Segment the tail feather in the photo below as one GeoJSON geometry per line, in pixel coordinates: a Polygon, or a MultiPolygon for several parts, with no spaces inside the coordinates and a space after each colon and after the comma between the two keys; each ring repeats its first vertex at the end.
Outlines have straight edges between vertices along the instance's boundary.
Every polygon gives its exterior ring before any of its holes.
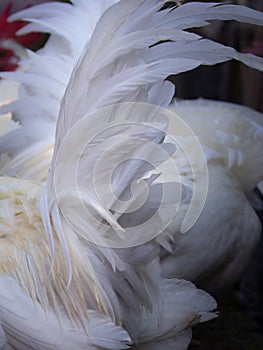
{"type": "MultiPolygon", "coordinates": [[[[183,334],[182,340],[186,341],[184,332],[188,330],[188,328],[198,323],[207,321],[216,317],[216,314],[211,312],[211,311],[216,309],[217,306],[215,301],[210,295],[203,291],[199,290],[191,283],[183,280],[172,279],[170,280],[163,280],[161,286],[161,291],[160,295],[161,301],[161,307],[158,311],[155,309],[151,312],[145,310],[142,312],[141,317],[137,322],[139,322],[139,332],[137,340],[138,344],[147,346],[157,344],[156,350],[170,338],[167,344],[177,344],[177,334],[179,337],[183,334]],[[158,313],[159,311],[159,317],[156,317],[158,313]]],[[[190,336],[188,339],[188,345],[191,338],[190,336]]]]}
{"type": "MultiPolygon", "coordinates": [[[[64,109],[71,117],[76,116],[76,120],[88,112],[109,104],[122,101],[135,101],[155,103],[168,107],[174,90],[166,84],[163,88],[163,80],[170,74],[175,74],[192,69],[202,64],[214,64],[231,59],[237,59],[254,68],[262,70],[262,59],[249,54],[244,55],[231,48],[218,44],[187,31],[188,28],[207,25],[213,19],[228,20],[232,19],[253,24],[262,25],[262,13],[242,6],[213,3],[192,2],[166,9],[162,8],[166,1],[137,1],[129,2],[123,0],[115,4],[115,0],[86,1],[78,0],[71,4],[53,3],[43,4],[23,10],[11,16],[10,20],[22,19],[32,22],[22,28],[22,33],[46,30],[52,34],[45,46],[35,54],[29,52],[29,58],[23,63],[28,67],[24,73],[3,73],[6,78],[22,81],[21,95],[17,103],[5,108],[5,111],[12,110],[16,119],[31,130],[37,124],[42,125],[47,117],[50,121],[50,127],[43,126],[43,132],[49,139],[51,124],[53,141],[61,101],[70,77],[72,70],[85,46],[86,48],[69,84],[68,90],[74,91],[70,95],[67,91],[63,101],[64,109]],[[38,99],[37,108],[32,108],[33,99],[38,99]],[[161,92],[160,97],[156,90],[156,85],[161,92]],[[106,14],[100,16],[107,9],[106,14]]],[[[34,143],[33,132],[28,132],[28,143],[34,143]]],[[[62,112],[60,124],[66,124],[62,112]]],[[[65,117],[70,127],[69,118],[65,117]]],[[[0,141],[0,146],[6,148],[0,141]]],[[[21,152],[18,146],[17,153],[21,152]]]]}

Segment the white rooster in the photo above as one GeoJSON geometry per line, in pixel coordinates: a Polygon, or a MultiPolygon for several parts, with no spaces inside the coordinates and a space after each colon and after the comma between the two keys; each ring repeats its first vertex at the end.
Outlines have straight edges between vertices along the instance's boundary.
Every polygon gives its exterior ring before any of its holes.
{"type": "MultiPolygon", "coordinates": [[[[175,102],[171,108],[190,125],[194,133],[198,137],[206,156],[209,175],[209,182],[207,196],[203,210],[199,218],[185,235],[172,235],[168,252],[163,252],[162,259],[163,274],[167,277],[178,276],[194,281],[203,288],[219,295],[226,292],[237,283],[241,275],[248,263],[260,238],[261,228],[261,223],[250,203],[253,196],[253,190],[262,179],[263,169],[263,115],[246,107],[229,103],[204,100],[194,100],[175,102]],[[191,254],[194,258],[190,259],[191,254]]],[[[203,177],[204,173],[197,173],[193,177],[193,171],[184,157],[179,154],[175,160],[179,163],[180,169],[181,181],[191,187],[203,177]]],[[[193,138],[184,138],[186,154],[190,155],[198,161],[195,155],[196,151],[192,148],[193,138]]],[[[169,171],[165,163],[161,168],[167,182],[173,175],[169,171]]],[[[188,210],[189,201],[181,206],[182,214],[188,210]]],[[[193,161],[190,166],[198,168],[193,161]]],[[[172,224],[170,231],[174,231],[172,224]]],[[[174,129],[174,134],[178,133],[174,129]]]]}
{"type": "MultiPolygon", "coordinates": [[[[153,105],[168,107],[174,94],[173,85],[164,80],[168,75],[192,69],[202,64],[213,64],[236,58],[255,68],[263,69],[263,60],[252,55],[243,55],[232,49],[199,37],[185,29],[206,24],[211,19],[234,19],[262,25],[263,19],[261,13],[238,6],[203,3],[191,3],[164,9],[165,1],[123,0],[113,5],[101,16],[102,12],[115,1],[93,1],[75,0],[73,5],[53,3],[36,6],[13,15],[13,19],[22,18],[32,22],[21,31],[49,31],[51,36],[45,47],[37,53],[30,53],[25,72],[1,73],[2,77],[21,81],[20,98],[12,104],[2,108],[2,112],[12,111],[15,119],[21,123],[21,127],[3,136],[0,141],[2,153],[6,154],[2,174],[17,175],[25,179],[3,176],[0,180],[1,201],[0,212],[1,221],[0,336],[2,349],[124,349],[132,346],[141,349],[186,349],[191,338],[189,327],[214,316],[209,312],[216,307],[214,300],[206,293],[196,289],[191,283],[173,278],[179,274],[209,286],[217,275],[231,281],[232,262],[240,264],[239,253],[248,258],[257,240],[259,227],[254,216],[251,246],[237,246],[240,239],[248,242],[242,231],[238,237],[236,219],[253,212],[245,200],[244,190],[251,190],[262,175],[262,157],[253,176],[244,175],[252,159],[242,139],[248,125],[249,145],[258,153],[257,138],[262,144],[262,131],[256,118],[245,120],[235,114],[230,124],[217,106],[200,106],[201,114],[192,116],[181,102],[173,109],[187,121],[199,138],[208,161],[210,180],[203,215],[184,236],[179,233],[186,213],[193,202],[193,213],[201,212],[203,196],[192,184],[207,178],[206,162],[194,164],[196,139],[191,133],[185,134],[185,124],[168,114],[168,121],[153,105]],[[165,193],[172,190],[163,203],[167,209],[176,208],[177,176],[168,167],[171,156],[178,168],[184,194],[177,214],[169,225],[164,211],[157,210],[150,227],[138,224],[143,216],[148,217],[148,208],[142,207],[142,211],[126,211],[140,201],[140,187],[134,189],[132,201],[117,201],[105,183],[110,172],[112,185],[119,197],[127,199],[130,186],[144,182],[148,185],[150,210],[161,205],[156,199],[161,183],[165,193]],[[217,203],[213,181],[230,190],[232,204],[226,191],[222,191],[217,203]],[[205,226],[210,207],[212,212],[218,211],[218,222],[212,217],[211,228],[205,226]],[[166,129],[179,140],[182,150],[174,150],[172,137],[166,135],[166,129]],[[160,178],[155,169],[145,164],[152,164],[163,170],[160,178]],[[227,201],[230,206],[222,213],[221,203],[227,201]],[[94,188],[95,182],[102,196],[99,201],[94,188]],[[192,177],[187,156],[195,167],[192,177]],[[135,234],[135,242],[145,243],[137,246],[128,234],[135,234]],[[209,110],[220,111],[215,119],[209,110]],[[200,123],[207,123],[207,128],[200,128],[200,123]],[[217,231],[224,223],[227,229],[217,231]],[[52,166],[47,173],[53,153],[52,166]],[[231,135],[235,132],[237,136],[232,140],[231,135]],[[232,216],[229,209],[239,216],[232,216]]],[[[204,153],[200,147],[197,161],[204,153]]]]}

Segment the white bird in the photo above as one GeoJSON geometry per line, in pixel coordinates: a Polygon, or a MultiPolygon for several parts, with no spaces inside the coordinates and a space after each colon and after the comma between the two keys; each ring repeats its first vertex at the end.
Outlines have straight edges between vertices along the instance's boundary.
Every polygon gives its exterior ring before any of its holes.
{"type": "MultiPolygon", "coordinates": [[[[185,235],[172,235],[168,252],[163,252],[162,261],[163,272],[166,277],[178,276],[193,281],[206,290],[220,295],[238,282],[254,251],[260,238],[261,228],[260,221],[250,203],[253,196],[253,190],[262,179],[263,169],[263,157],[262,153],[263,141],[263,115],[247,107],[230,103],[205,100],[176,101],[171,107],[191,128],[195,136],[197,136],[204,150],[207,162],[209,178],[207,197],[200,217],[185,235]],[[190,255],[197,258],[190,259],[190,255]]],[[[182,151],[174,157],[180,168],[181,181],[191,187],[200,182],[200,177],[204,177],[203,169],[198,166],[198,156],[196,150],[191,146],[194,144],[193,137],[185,137],[182,142],[184,147],[182,151]],[[186,159],[185,154],[192,159],[191,163],[186,159]]],[[[161,167],[165,180],[169,181],[175,174],[169,172],[165,163],[161,167]]],[[[187,211],[190,203],[186,201],[181,207],[182,215],[187,211]]],[[[176,232],[172,224],[169,231],[176,232]]],[[[178,131],[172,130],[175,135],[178,131]]]]}
{"type": "MultiPolygon", "coordinates": [[[[189,205],[190,187],[196,195],[187,163],[183,168],[185,159],[174,148],[174,136],[185,149],[189,144],[180,142],[187,128],[168,112],[154,106],[169,107],[174,92],[173,85],[164,80],[170,74],[192,69],[202,64],[213,64],[235,58],[259,69],[263,68],[262,60],[252,55],[243,55],[234,50],[199,37],[184,30],[193,26],[206,25],[206,20],[230,18],[263,25],[262,15],[255,11],[238,6],[203,3],[191,3],[168,9],[163,8],[165,1],[123,0],[113,5],[101,16],[102,4],[106,8],[112,2],[75,0],[73,5],[55,3],[33,7],[14,15],[13,19],[22,18],[31,22],[23,31],[51,31],[51,36],[45,47],[37,53],[30,53],[25,72],[1,73],[2,77],[22,81],[20,98],[12,104],[2,108],[2,112],[13,111],[14,119],[22,123],[20,128],[5,135],[0,140],[2,152],[11,158],[2,169],[3,174],[21,176],[25,179],[4,176],[0,180],[1,197],[0,214],[1,220],[0,335],[2,349],[124,349],[130,346],[143,349],[186,349],[191,338],[189,327],[214,316],[209,312],[216,307],[214,300],[207,294],[197,289],[189,282],[171,278],[170,274],[177,274],[181,256],[184,252],[183,239],[187,240],[184,263],[194,259],[195,267],[184,266],[185,275],[194,274],[193,278],[202,281],[202,268],[207,270],[209,275],[205,283],[230,264],[229,251],[240,240],[236,233],[215,257],[213,238],[198,240],[198,225],[182,237],[179,230],[189,205]],[[166,218],[178,203],[174,195],[178,189],[175,182],[179,177],[169,178],[171,170],[166,171],[170,159],[174,159],[182,176],[183,203],[172,222],[166,218]],[[133,210],[141,200],[145,182],[148,186],[149,200],[139,211],[133,210]],[[182,252],[176,252],[176,239],[182,246],[182,252]],[[159,203],[160,183],[165,195],[159,203]],[[86,27],[87,18],[94,20],[86,27]],[[207,239],[204,252],[201,244],[207,239]],[[142,218],[152,223],[146,226],[142,218]],[[157,173],[163,166],[162,177],[157,173]],[[130,198],[130,186],[134,194],[130,198]]],[[[199,150],[201,155],[205,152],[210,177],[218,171],[215,181],[233,191],[234,204],[245,190],[250,190],[262,174],[262,168],[242,190],[238,182],[246,181],[248,175],[237,177],[236,168],[242,169],[247,157],[242,147],[238,158],[239,143],[222,146],[222,132],[240,134],[240,130],[234,130],[238,117],[233,121],[232,130],[221,115],[211,120],[211,130],[220,136],[215,144],[211,140],[210,135],[195,127],[195,117],[188,117],[181,114],[197,134],[202,145],[199,150]],[[214,127],[222,122],[222,130],[214,127]]],[[[209,183],[208,198],[214,206],[214,184],[209,183]]],[[[249,136],[253,148],[253,135],[257,135],[252,120],[249,136]]],[[[192,135],[186,134],[196,146],[200,144],[192,135]]],[[[220,206],[220,218],[228,218],[220,206]]],[[[226,222],[231,228],[236,224],[234,217],[232,223],[226,222]]],[[[220,233],[225,240],[228,229],[220,233]]],[[[195,174],[201,169],[197,163],[195,174]]],[[[175,109],[180,114],[180,103],[175,109]]],[[[198,120],[205,118],[202,112],[198,120]]],[[[253,234],[256,240],[257,226],[253,234]]],[[[249,206],[244,199],[243,206],[249,206]]]]}

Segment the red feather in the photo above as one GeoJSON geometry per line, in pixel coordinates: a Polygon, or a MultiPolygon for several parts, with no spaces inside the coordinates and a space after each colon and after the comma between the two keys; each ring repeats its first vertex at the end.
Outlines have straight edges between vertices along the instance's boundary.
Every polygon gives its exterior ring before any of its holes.
{"type": "Polygon", "coordinates": [[[12,4],[10,3],[5,9],[0,17],[0,70],[5,71],[11,71],[16,70],[18,61],[19,59],[14,51],[7,48],[3,45],[6,40],[13,40],[24,47],[32,49],[36,49],[41,42],[43,38],[43,34],[37,33],[32,33],[25,35],[18,36],[16,33],[19,29],[26,25],[26,22],[22,21],[17,21],[10,23],[7,21],[9,16],[12,4]]]}

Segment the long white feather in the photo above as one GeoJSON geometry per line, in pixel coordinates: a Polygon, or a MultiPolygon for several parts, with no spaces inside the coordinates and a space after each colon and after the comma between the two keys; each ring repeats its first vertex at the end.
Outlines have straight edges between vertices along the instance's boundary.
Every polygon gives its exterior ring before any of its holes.
{"type": "MultiPolygon", "coordinates": [[[[54,130],[54,122],[57,118],[57,114],[52,118],[54,111],[60,107],[53,160],[47,187],[43,193],[40,208],[52,254],[58,254],[52,247],[54,240],[60,241],[59,252],[64,254],[68,276],[68,287],[71,286],[75,272],[72,256],[76,258],[83,272],[88,265],[88,271],[101,278],[98,284],[102,291],[107,311],[113,320],[123,324],[135,341],[157,341],[170,347],[176,340],[172,333],[179,332],[179,343],[185,347],[191,336],[184,331],[196,321],[209,318],[207,314],[215,305],[206,295],[199,292],[192,294],[193,287],[188,285],[184,290],[187,302],[185,309],[179,294],[178,299],[182,307],[180,315],[172,314],[172,322],[167,322],[165,316],[168,305],[177,310],[176,302],[165,303],[181,285],[171,281],[163,288],[159,262],[159,246],[153,242],[148,243],[146,250],[135,247],[122,250],[106,248],[115,232],[121,237],[128,229],[122,231],[120,214],[131,207],[123,200],[117,211],[113,197],[107,203],[95,197],[93,177],[94,166],[105,150],[104,146],[113,147],[114,152],[105,160],[100,169],[101,178],[110,172],[113,163],[123,161],[123,150],[132,161],[122,165],[119,172],[113,173],[113,183],[120,184],[119,195],[126,196],[134,179],[139,182],[145,181],[154,198],[159,189],[153,186],[158,174],[141,163],[141,159],[158,165],[170,157],[173,151],[164,139],[167,121],[159,116],[143,113],[139,109],[137,115],[131,119],[127,109],[122,113],[121,126],[114,124],[115,111],[110,106],[115,103],[126,102],[161,104],[165,107],[169,105],[173,92],[171,85],[163,80],[170,74],[192,69],[201,64],[213,64],[233,58],[238,59],[254,67],[262,69],[262,60],[250,55],[244,56],[231,49],[204,39],[183,30],[195,26],[206,25],[208,20],[230,18],[262,25],[262,15],[250,9],[246,15],[244,7],[214,4],[192,3],[164,10],[165,1],[149,0],[122,0],[108,9],[100,19],[91,37],[86,33],[76,44],[72,33],[77,29],[85,18],[83,9],[89,9],[84,0],[74,1],[73,12],[81,20],[72,27],[68,25],[69,16],[67,11],[71,5],[66,5],[57,24],[57,18],[52,16],[47,7],[32,8],[12,17],[27,19],[33,22],[23,30],[49,30],[52,34],[46,46],[37,54],[46,58],[53,54],[55,45],[59,50],[61,66],[52,89],[48,87],[52,80],[52,66],[56,73],[57,62],[54,60],[44,81],[44,96],[54,100],[48,122],[44,129],[41,118],[35,117],[40,129],[37,135],[50,140],[50,130],[54,130]],[[76,159],[79,163],[80,180],[79,193],[70,171],[76,159]],[[78,210],[79,199],[92,214],[92,219],[78,210]],[[68,79],[74,64],[74,69],[64,94],[66,84],[64,72],[69,67],[68,79]],[[69,138],[75,131],[84,133],[82,138],[69,138]],[[95,135],[91,142],[85,144],[91,134],[95,135]],[[148,319],[154,318],[154,322],[145,322],[145,314],[148,319]],[[188,295],[193,298],[194,306],[189,302],[188,295]],[[138,258],[136,263],[131,257],[132,253],[138,258]],[[162,339],[165,335],[172,338],[168,341],[162,339]],[[141,333],[144,328],[149,332],[145,335],[141,333]],[[83,54],[79,55],[87,41],[83,54]],[[154,152],[157,145],[160,152],[154,152]],[[137,125],[129,125],[130,120],[137,125]],[[158,328],[160,320],[163,328],[158,328]],[[200,51],[195,48],[199,43],[200,51]],[[84,127],[79,129],[83,122],[84,127]]],[[[42,59],[44,70],[39,73],[36,64],[38,59],[33,55],[31,68],[16,77],[22,82],[22,96],[31,97],[39,94],[40,88],[32,78],[38,72],[40,81],[48,67],[42,59]]],[[[20,142],[25,146],[35,124],[31,127],[25,113],[19,112],[24,102],[22,97],[20,104],[12,105],[15,117],[25,126],[20,135],[25,139],[20,142]]],[[[128,339],[117,326],[121,335],[117,345],[126,347],[128,339]]],[[[39,112],[42,117],[46,112],[46,105],[42,104],[39,112]]],[[[135,203],[141,198],[138,188],[133,199],[135,203]]],[[[15,341],[16,334],[22,326],[20,322],[13,332],[15,341]]],[[[35,113],[31,108],[26,108],[31,114],[29,120],[33,120],[35,113]]],[[[154,219],[156,224],[163,223],[160,215],[154,219]]],[[[54,4],[54,13],[64,5],[54,4]]],[[[9,316],[2,311],[3,324],[9,316]]],[[[15,75],[6,73],[5,77],[16,79],[15,75]]],[[[87,299],[96,299],[98,295],[87,295],[87,299]]],[[[96,345],[105,347],[101,338],[96,345]]],[[[95,10],[95,21],[91,21],[95,26],[98,16],[95,10]]],[[[60,305],[66,313],[67,303],[60,305]]],[[[131,224],[139,218],[131,216],[131,224]]],[[[138,228],[139,238],[144,231],[138,228]]],[[[157,204],[151,199],[150,204],[157,204]]],[[[167,196],[167,206],[170,200],[167,196]]],[[[154,224],[151,229],[156,230],[154,224]]]]}
{"type": "MultiPolygon", "coordinates": [[[[92,67],[89,67],[89,71],[94,68],[99,69],[100,57],[103,57],[103,66],[108,59],[113,62],[113,56],[118,57],[136,48],[141,49],[161,40],[195,40],[199,37],[183,30],[196,26],[206,25],[211,19],[233,19],[255,24],[262,25],[262,14],[246,7],[212,3],[187,3],[172,9],[158,11],[166,1],[154,2],[145,2],[135,1],[132,5],[122,4],[122,10],[118,11],[119,3],[112,11],[114,22],[112,22],[110,12],[103,25],[103,21],[97,34],[93,34],[96,47],[99,51],[94,50],[94,54],[90,53],[90,57],[93,57],[92,67]],[[103,31],[106,26],[108,31],[103,31]],[[123,40],[127,43],[125,47],[123,40]],[[126,19],[129,13],[129,20],[126,19]]],[[[36,21],[40,19],[44,23],[58,29],[59,34],[53,34],[44,48],[39,51],[37,55],[41,68],[34,70],[36,58],[28,60],[29,68],[25,75],[24,80],[29,82],[30,73],[39,74],[39,80],[44,76],[50,76],[56,80],[60,75],[65,87],[58,88],[55,95],[57,102],[57,113],[51,112],[57,120],[59,104],[73,67],[84,46],[88,41],[99,17],[104,10],[116,1],[107,1],[93,2],[78,1],[72,6],[67,4],[49,3],[30,8],[13,15],[12,20],[21,19],[26,19],[30,21],[36,21]],[[54,47],[56,47],[56,61],[54,57],[54,47]],[[80,33],[76,39],[75,32],[80,33]],[[55,15],[59,11],[59,18],[55,15]]],[[[253,63],[254,58],[249,55],[241,57],[232,51],[222,47],[217,47],[223,51],[218,53],[218,61],[224,61],[230,57],[245,60],[247,64],[252,65],[258,68],[262,67],[260,61],[253,63]]],[[[41,91],[36,91],[42,95],[49,95],[53,85],[52,83],[46,90],[41,83],[41,91]]],[[[172,66],[171,71],[176,72],[194,68],[195,64],[178,68],[172,66]]],[[[206,63],[205,58],[206,51],[197,64],[213,64],[217,61],[206,63]]],[[[31,32],[30,25],[23,27],[23,31],[31,32]]],[[[21,108],[17,106],[20,110],[16,117],[21,120],[21,108]]],[[[167,47],[160,46],[159,50],[166,51],[167,47]]],[[[210,54],[214,51],[214,46],[210,47],[210,54]]],[[[35,114],[32,110],[28,110],[27,114],[35,114]]],[[[30,91],[35,90],[34,81],[30,91]]],[[[194,52],[191,59],[197,60],[194,52]]],[[[41,113],[36,118],[41,122],[41,113]]],[[[41,25],[34,30],[41,31],[41,25]]],[[[210,46],[206,45],[208,51],[210,46]]],[[[180,63],[175,60],[175,64],[180,63]]],[[[43,101],[43,106],[47,105],[43,101]]]]}
{"type": "Polygon", "coordinates": [[[5,341],[16,349],[35,349],[40,350],[53,349],[66,349],[70,350],[74,348],[81,349],[91,349],[95,350],[100,349],[127,349],[132,340],[124,329],[114,324],[109,317],[90,310],[89,315],[89,334],[85,333],[85,329],[77,327],[74,329],[65,315],[61,315],[62,328],[57,318],[51,310],[45,311],[38,303],[34,303],[15,282],[8,276],[1,276],[0,281],[0,318],[2,326],[6,333],[0,333],[0,342],[5,343],[5,341]]]}
{"type": "MultiPolygon", "coordinates": [[[[68,91],[76,91],[78,83],[82,86],[81,93],[77,98],[71,98],[67,91],[64,97],[65,109],[69,115],[74,115],[76,120],[87,112],[107,104],[130,100],[129,94],[135,90],[159,80],[166,78],[169,74],[181,72],[192,69],[202,64],[213,64],[225,61],[232,58],[239,59],[250,65],[259,69],[263,69],[262,60],[251,55],[243,56],[234,50],[207,40],[202,41],[195,35],[188,33],[183,34],[177,30],[177,11],[182,11],[180,6],[168,11],[167,10],[156,12],[166,1],[148,1],[144,2],[138,1],[128,4],[124,1],[120,1],[105,12],[95,30],[89,44],[83,53],[78,67],[74,72],[68,86],[68,91]],[[138,32],[137,20],[132,21],[139,12],[143,26],[138,32]],[[170,49],[173,53],[179,49],[179,58],[170,55],[170,49]],[[168,43],[164,43],[151,47],[161,40],[172,40],[168,43]],[[103,103],[96,95],[96,91],[100,91],[103,103]],[[148,26],[152,27],[152,32],[149,36],[148,26]],[[136,40],[129,40],[130,36],[136,40]],[[148,11],[142,11],[147,7],[148,11]],[[193,49],[199,46],[199,50],[193,49]],[[107,26],[107,31],[103,30],[107,26]],[[156,51],[160,55],[154,54],[156,51]],[[110,89],[114,86],[113,91],[110,89]],[[115,96],[119,96],[118,100],[115,96]]],[[[211,20],[211,3],[204,12],[204,16],[211,20]]],[[[60,112],[61,124],[70,126],[64,119],[69,119],[60,112]]],[[[255,12],[255,23],[262,24],[260,14],[255,12]]],[[[238,19],[239,7],[234,7],[238,19]]],[[[216,19],[216,6],[213,15],[216,19]]],[[[193,9],[198,6],[194,4],[193,9]]]]}
{"type": "MultiPolygon", "coordinates": [[[[54,171],[54,164],[57,160],[57,154],[66,135],[84,116],[87,121],[86,130],[93,127],[92,117],[86,116],[105,106],[126,101],[133,101],[134,96],[137,102],[137,91],[144,90],[144,102],[154,102],[153,87],[155,83],[160,87],[162,81],[167,75],[191,69],[201,64],[213,64],[227,60],[231,57],[240,59],[255,67],[262,67],[262,59],[247,55],[243,56],[234,50],[208,40],[202,39],[193,34],[182,32],[172,28],[172,24],[176,28],[178,18],[191,18],[189,5],[185,8],[180,6],[167,10],[160,10],[166,1],[138,1],[129,2],[122,0],[108,9],[101,18],[88,44],[74,69],[65,94],[62,101],[57,127],[53,166],[51,170],[49,185],[50,195],[54,191],[52,178],[54,171]],[[141,27],[138,35],[137,23],[135,19],[138,14],[141,27]],[[149,32],[148,27],[153,27],[152,33],[149,32]],[[170,41],[165,43],[159,43],[160,40],[170,41]]],[[[212,19],[216,18],[218,9],[220,19],[224,5],[207,4],[201,6],[202,10],[201,18],[212,19]]],[[[88,154],[82,166],[92,172],[92,167],[88,166],[89,158],[99,158],[100,148],[96,145],[98,153],[94,150],[88,154]]],[[[243,9],[238,7],[231,7],[231,18],[240,19],[239,12],[244,20],[243,9]]],[[[259,13],[251,10],[247,20],[251,21],[250,15],[254,13],[254,22],[261,24],[259,13]]],[[[99,209],[93,198],[89,204],[93,201],[93,207],[101,216],[103,206],[101,202],[99,209]]],[[[128,186],[133,175],[128,168],[122,170],[129,172],[126,184],[128,186]]],[[[114,219],[110,220],[105,211],[104,218],[114,226],[114,219]]],[[[198,4],[193,4],[192,10],[196,11],[198,4]]],[[[79,152],[74,144],[75,154],[79,152]]],[[[88,176],[86,181],[91,181],[92,177],[88,176]]],[[[143,116],[139,121],[145,121],[143,116]]],[[[103,127],[102,120],[99,127],[103,127]]],[[[134,173],[139,169],[135,167],[134,173]]],[[[196,19],[196,14],[192,14],[196,19]]],[[[67,150],[65,154],[70,154],[67,150]]],[[[62,161],[67,163],[66,159],[62,161]]]]}

